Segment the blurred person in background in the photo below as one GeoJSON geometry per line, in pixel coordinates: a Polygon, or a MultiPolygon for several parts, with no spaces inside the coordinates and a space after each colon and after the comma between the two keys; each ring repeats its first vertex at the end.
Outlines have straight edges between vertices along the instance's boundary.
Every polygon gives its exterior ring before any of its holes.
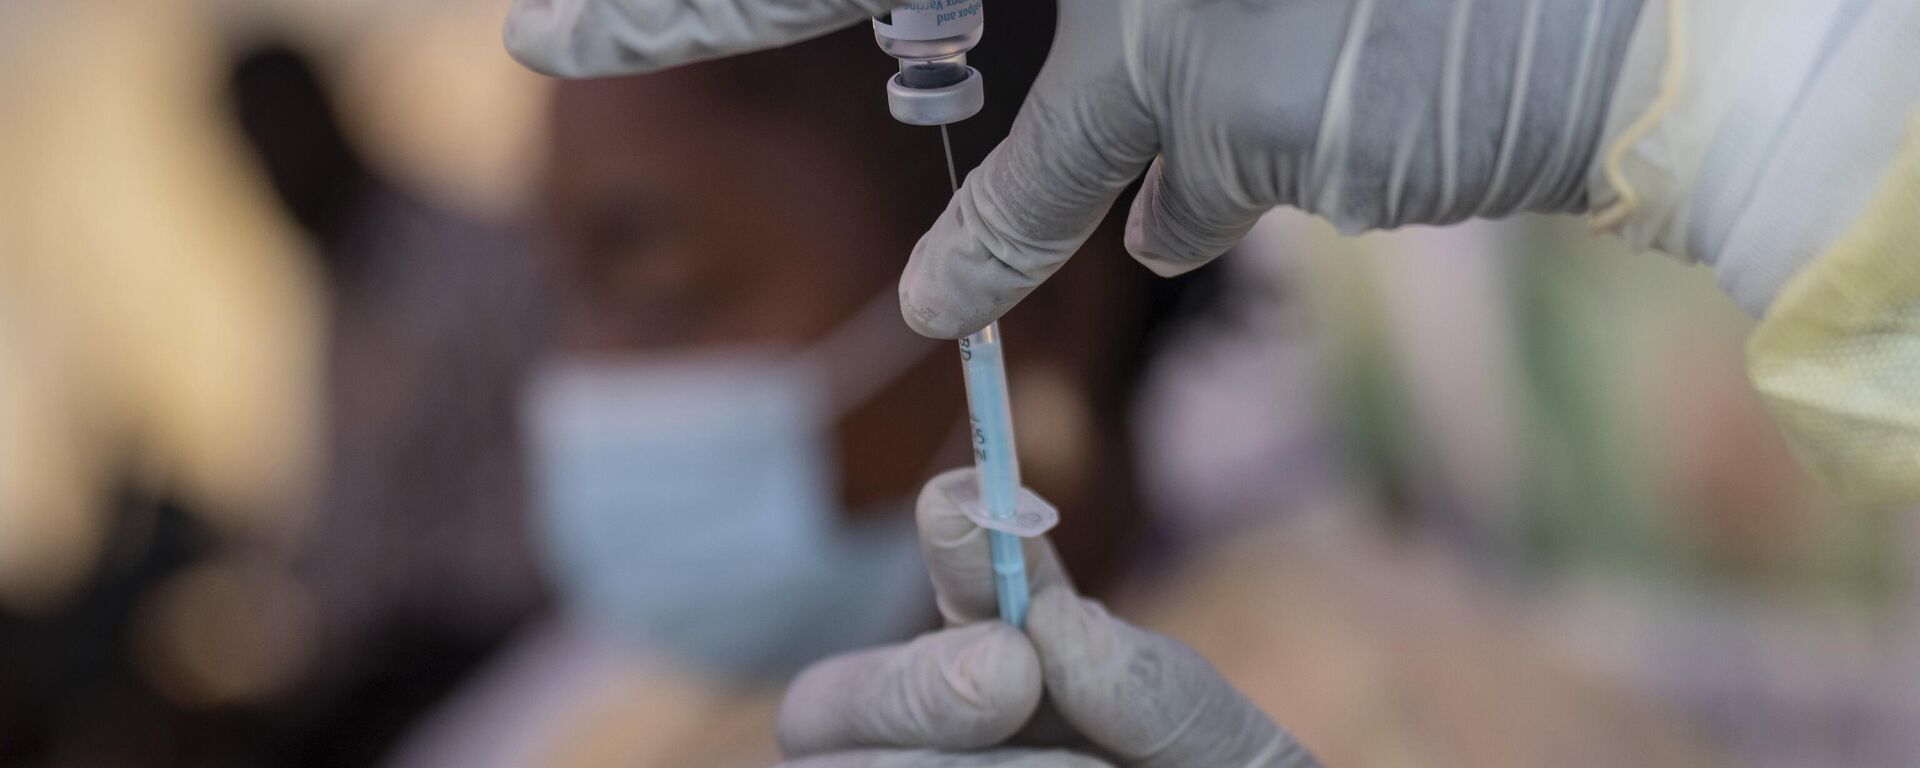
{"type": "MultiPolygon", "coordinates": [[[[799,202],[827,204],[831,229],[804,243],[789,240],[790,228],[736,226],[730,201],[748,188],[715,185],[703,169],[741,151],[649,122],[641,98],[752,111],[697,79],[630,95],[617,115],[599,114],[577,95],[559,105],[560,146],[633,147],[624,131],[594,132],[600,118],[653,136],[628,165],[609,168],[564,151],[553,163],[552,262],[532,264],[518,234],[393,164],[393,124],[369,121],[357,56],[382,59],[382,86],[408,78],[376,40],[274,44],[281,22],[232,25],[203,4],[178,1],[121,14],[102,2],[30,7],[38,44],[17,49],[19,103],[51,105],[6,114],[22,140],[9,190],[26,242],[6,331],[145,333],[164,338],[115,346],[84,338],[70,347],[118,367],[144,348],[194,374],[169,391],[219,404],[164,423],[232,442],[192,478],[252,493],[205,506],[293,518],[264,543],[195,533],[196,508],[152,503],[143,484],[125,510],[114,501],[7,504],[6,512],[38,516],[9,530],[11,588],[39,573],[25,556],[59,552],[33,536],[100,517],[110,529],[75,546],[117,542],[103,562],[62,561],[69,592],[44,587],[43,605],[6,618],[6,756],[53,763],[358,765],[367,763],[543,602],[527,544],[543,544],[566,601],[628,651],[642,646],[731,684],[769,679],[819,651],[912,632],[929,618],[911,536],[898,512],[928,467],[965,458],[964,415],[950,348],[905,333],[892,312],[862,312],[883,289],[911,222],[931,214],[946,196],[927,135],[894,125],[864,99],[805,131],[817,156],[794,156],[758,136],[773,183],[762,216],[800,220],[799,202]],[[746,444],[795,448],[769,476],[824,491],[817,503],[745,511],[747,524],[793,535],[708,574],[717,583],[764,560],[780,583],[749,574],[750,591],[700,592],[680,583],[649,597],[623,579],[594,581],[562,537],[584,533],[632,548],[640,567],[664,567],[713,540],[695,535],[707,510],[634,539],[625,511],[581,502],[571,481],[606,465],[559,463],[581,447],[548,416],[569,404],[542,381],[529,422],[553,453],[536,455],[552,517],[526,515],[517,406],[535,351],[547,343],[548,269],[565,276],[554,372],[596,367],[581,361],[734,344],[796,349],[842,338],[830,387],[860,389],[830,446],[782,439],[822,426],[781,408],[810,393],[791,390],[746,413],[769,432],[746,444]],[[763,254],[770,282],[787,262],[846,267],[811,299],[756,312],[752,297],[701,294],[701,277],[662,294],[648,270],[697,271],[713,252],[763,254]],[[28,287],[70,287],[80,308],[88,297],[179,298],[133,306],[223,312],[212,323],[174,325],[165,314],[46,320],[28,287]],[[664,596],[721,630],[676,646],[634,622],[664,596]],[[770,594],[795,605],[838,592],[846,610],[829,618],[791,610],[797,625],[755,623],[770,594]],[[629,219],[629,184],[656,185],[684,206],[656,223],[629,219]],[[140,181],[156,177],[115,208],[84,184],[95,173],[140,181]],[[73,245],[120,269],[113,282],[35,266],[75,265],[73,245]],[[910,166],[886,166],[846,139],[874,128],[910,166]],[[672,225],[701,219],[696,248],[682,250],[672,225]],[[83,67],[56,67],[53,51],[98,53],[83,67]],[[214,346],[182,331],[262,335],[214,346]],[[846,196],[808,194],[821,177],[843,181],[846,196]],[[861,372],[868,356],[892,357],[904,370],[861,372]],[[59,241],[62,226],[120,240],[59,241]],[[811,306],[810,326],[775,322],[811,306]],[[127,220],[161,224],[161,236],[124,226],[127,220]],[[846,561],[815,579],[829,550],[846,561]],[[139,281],[147,264],[175,282],[139,281]],[[681,302],[710,298],[710,315],[681,302]]],[[[1142,525],[1127,482],[1124,405],[1153,327],[1178,290],[1111,265],[1064,284],[1060,303],[1025,327],[1018,387],[1036,436],[1026,449],[1034,481],[1083,513],[1064,535],[1077,575],[1095,590],[1113,581],[1142,525]]],[[[135,397],[174,378],[21,365],[8,371],[72,373],[68,397],[108,380],[135,397]]],[[[15,460],[95,431],[54,424],[33,433],[8,432],[15,460]]],[[[864,75],[868,48],[844,42],[807,66],[864,75]]],[[[113,414],[117,409],[48,407],[64,387],[27,381],[36,397],[19,414],[113,414]]],[[[436,39],[401,13],[382,18],[413,50],[436,51],[436,39]]],[[[806,125],[804,105],[789,101],[767,117],[768,132],[806,125]]],[[[92,494],[116,485],[111,468],[75,480],[92,494]]],[[[166,462],[203,455],[162,442],[151,455],[166,462]]],[[[1022,46],[1009,68],[1037,69],[1039,47],[1022,46]]],[[[732,84],[767,76],[724,69],[710,74],[732,84]]],[[[680,406],[610,411],[656,418],[680,406]]],[[[993,137],[960,137],[976,150],[993,137]]]]}
{"type": "MultiPolygon", "coordinates": [[[[398,758],[399,765],[749,765],[771,762],[771,692],[800,665],[833,652],[915,633],[934,620],[909,512],[921,480],[969,456],[963,387],[952,345],[921,338],[899,323],[891,284],[900,251],[948,195],[937,135],[897,124],[864,92],[841,84],[872,78],[876,54],[862,34],[842,34],[786,51],[681,70],[659,78],[562,84],[556,93],[545,199],[547,262],[561,284],[554,343],[529,386],[525,413],[537,500],[533,533],[563,610],[550,626],[532,633],[398,758]]],[[[1011,384],[1029,483],[1051,491],[1064,512],[1060,538],[1067,568],[1087,589],[1103,591],[1138,558],[1147,527],[1133,482],[1129,407],[1156,333],[1188,307],[1193,280],[1164,284],[1128,264],[1100,259],[1074,271],[1008,325],[1011,384]]],[[[1001,73],[1007,89],[955,135],[962,157],[998,139],[1018,102],[1017,81],[1037,70],[1045,39],[1010,36],[982,62],[1001,73]]],[[[1108,227],[1087,247],[1118,254],[1118,227],[1108,227]]],[[[1009,9],[1045,30],[1049,11],[1009,9]]]]}

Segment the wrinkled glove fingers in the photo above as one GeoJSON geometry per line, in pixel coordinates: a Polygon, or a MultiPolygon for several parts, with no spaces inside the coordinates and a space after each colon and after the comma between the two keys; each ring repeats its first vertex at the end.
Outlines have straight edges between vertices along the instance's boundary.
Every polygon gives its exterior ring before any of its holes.
{"type": "Polygon", "coordinates": [[[1300,768],[1316,765],[1312,756],[1245,697],[1227,683],[1202,657],[1181,643],[1113,619],[1098,603],[1080,598],[1062,589],[1037,594],[1029,618],[1029,634],[1039,652],[1050,699],[1068,721],[1122,764],[1139,768],[1174,768],[1184,766],[1234,766],[1238,768],[1300,768]]]}
{"type": "Polygon", "coordinates": [[[1005,312],[1056,271],[1093,232],[1120,192],[1138,176],[1155,153],[1154,124],[1138,99],[1122,63],[1118,4],[1105,0],[1063,0],[1054,50],[1004,141],[973,172],[911,254],[900,288],[903,315],[914,329],[927,336],[957,338],[980,329],[1005,312]]]}
{"type": "Polygon", "coordinates": [[[873,750],[825,755],[783,763],[781,768],[1113,768],[1110,764],[1087,756],[1061,751],[1045,751],[1009,749],[988,752],[957,754],[920,750],[907,751],[873,750]]]}
{"type": "Polygon", "coordinates": [[[1171,277],[1209,263],[1239,242],[1271,206],[1260,202],[1237,200],[1219,185],[1218,177],[1188,167],[1171,165],[1164,157],[1155,160],[1132,207],[1126,229],[1125,246],[1136,259],[1160,276],[1171,277]]]}
{"type": "MultiPolygon", "coordinates": [[[[915,507],[922,551],[935,591],[937,604],[948,625],[957,626],[998,619],[996,593],[990,553],[989,532],[968,519],[956,499],[962,489],[972,488],[977,482],[977,472],[971,467],[944,472],[925,485],[915,507]]],[[[1067,578],[1050,543],[1042,537],[1022,540],[1030,589],[1033,593],[1055,587],[1069,587],[1067,578]]]]}
{"type": "Polygon", "coordinates": [[[696,61],[780,46],[822,35],[882,13],[905,0],[514,0],[503,29],[506,46],[514,58],[534,70],[561,78],[638,74],[696,61]]]}
{"type": "Polygon", "coordinates": [[[1040,666],[1027,637],[1005,624],[987,623],[925,635],[908,643],[851,653],[818,662],[801,673],[790,685],[779,709],[777,732],[783,753],[791,757],[870,747],[900,747],[960,750],[984,748],[1007,740],[1033,715],[1041,696],[1040,666]]]}

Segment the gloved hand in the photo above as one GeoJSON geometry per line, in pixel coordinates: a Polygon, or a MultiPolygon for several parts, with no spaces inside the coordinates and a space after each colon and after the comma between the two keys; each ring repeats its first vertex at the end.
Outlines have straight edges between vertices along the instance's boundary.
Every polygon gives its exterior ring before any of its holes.
{"type": "Polygon", "coordinates": [[[1411,224],[1438,224],[1525,211],[1578,212],[1586,208],[1586,179],[1641,0],[1288,0],[1276,3],[1205,0],[1063,0],[1054,51],[1006,140],[975,171],[913,252],[900,288],[904,314],[918,332],[952,338],[976,330],[1008,310],[1073,255],[1126,185],[1148,171],[1125,230],[1128,251],[1158,274],[1173,275],[1201,266],[1237,243],[1264,212],[1288,205],[1327,217],[1347,233],[1411,224]]]}
{"type": "MultiPolygon", "coordinates": [[[[901,286],[903,313],[922,334],[957,338],[997,318],[1051,274],[1080,246],[1124,187],[1148,170],[1127,229],[1128,250],[1156,272],[1171,275],[1202,265],[1236,243],[1263,212],[1287,204],[1329,217],[1348,231],[1533,211],[1581,212],[1586,206],[1585,184],[1624,51],[1643,0],[1278,0],[1062,0],[1054,50],[1008,139],[991,153],[914,250],[901,286]]],[[[572,76],[632,73],[806,39],[886,10],[897,0],[517,0],[507,23],[507,45],[521,61],[543,72],[572,76]]]]}
{"type": "Polygon", "coordinates": [[[1133,767],[1290,768],[1316,765],[1310,754],[1183,644],[1114,619],[1098,603],[1076,596],[1045,539],[1028,540],[1025,547],[1033,596],[1026,634],[997,621],[987,533],[970,522],[953,503],[946,489],[976,482],[972,469],[949,471],[927,484],[917,508],[923,550],[947,628],[905,644],[857,652],[820,662],[796,677],[780,707],[779,738],[790,768],[930,768],[934,766],[1024,768],[1133,767]]]}

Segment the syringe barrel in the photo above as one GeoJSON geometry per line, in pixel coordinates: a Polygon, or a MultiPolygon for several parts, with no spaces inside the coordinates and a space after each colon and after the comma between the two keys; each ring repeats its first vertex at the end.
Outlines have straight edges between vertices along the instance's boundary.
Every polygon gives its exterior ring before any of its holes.
{"type": "Polygon", "coordinates": [[[1022,486],[1016,453],[1003,354],[998,325],[994,324],[959,341],[969,408],[972,447],[979,474],[980,497],[991,515],[1000,519],[1012,518],[1015,510],[1017,490],[1022,486]]]}
{"type": "MultiPolygon", "coordinates": [[[[990,518],[1006,521],[1015,516],[1021,482],[1005,373],[1005,366],[998,325],[994,324],[960,341],[967,393],[979,496],[990,518]]],[[[1024,627],[1029,601],[1027,577],[1020,537],[998,530],[988,532],[997,599],[1002,621],[1017,627],[1024,627]]]]}

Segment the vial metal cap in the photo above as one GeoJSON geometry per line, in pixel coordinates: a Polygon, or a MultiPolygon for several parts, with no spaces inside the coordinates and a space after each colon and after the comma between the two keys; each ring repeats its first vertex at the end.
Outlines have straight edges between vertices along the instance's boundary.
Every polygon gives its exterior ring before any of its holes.
{"type": "Polygon", "coordinates": [[[950,85],[932,88],[916,88],[906,85],[899,74],[895,74],[888,80],[887,91],[890,112],[899,121],[907,124],[929,126],[945,125],[963,120],[978,113],[984,105],[983,79],[977,70],[967,66],[965,78],[950,85]]]}

